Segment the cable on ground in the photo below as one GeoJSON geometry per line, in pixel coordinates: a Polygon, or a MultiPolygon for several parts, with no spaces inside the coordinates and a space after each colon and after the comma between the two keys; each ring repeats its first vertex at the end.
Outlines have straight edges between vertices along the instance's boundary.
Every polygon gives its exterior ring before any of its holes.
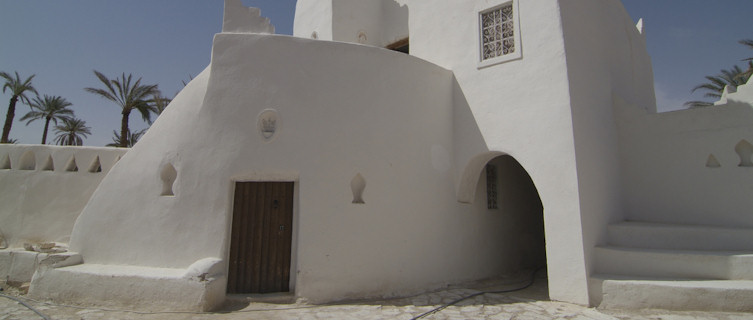
{"type": "Polygon", "coordinates": [[[465,300],[473,298],[481,295],[488,294],[498,294],[514,292],[523,290],[528,288],[534,284],[536,274],[546,267],[540,267],[531,274],[530,280],[527,283],[527,284],[521,287],[513,289],[496,291],[483,291],[466,296],[448,303],[426,312],[411,319],[411,320],[415,320],[420,319],[439,312],[444,309],[448,307],[452,306],[465,300]]]}
{"type": "Polygon", "coordinates": [[[50,318],[36,309],[31,306],[27,304],[23,301],[15,297],[6,295],[4,294],[0,294],[0,297],[4,297],[15,301],[19,303],[30,310],[34,312],[42,318],[42,319],[47,320],[51,320],[50,318]]]}

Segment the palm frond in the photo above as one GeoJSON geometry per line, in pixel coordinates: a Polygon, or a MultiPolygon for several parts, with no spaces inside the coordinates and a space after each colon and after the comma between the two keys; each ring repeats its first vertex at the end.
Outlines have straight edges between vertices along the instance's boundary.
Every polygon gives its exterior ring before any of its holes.
{"type": "MultiPolygon", "coordinates": [[[[736,65],[730,69],[724,70],[720,70],[720,74],[713,76],[705,76],[707,82],[699,85],[691,89],[691,94],[699,90],[705,91],[703,96],[711,99],[719,100],[727,86],[737,87],[747,82],[749,75],[745,76],[746,72],[736,65]]],[[[701,107],[714,106],[713,102],[699,101],[688,101],[684,105],[692,108],[697,107],[701,107]]]]}
{"type": "MultiPolygon", "coordinates": [[[[133,147],[140,139],[146,132],[146,128],[135,132],[127,132],[127,139],[128,143],[127,143],[126,147],[133,147]]],[[[120,147],[121,138],[117,131],[113,130],[113,135],[112,140],[113,142],[106,145],[106,146],[111,147],[120,147]]]]}
{"type": "MultiPolygon", "coordinates": [[[[129,127],[128,123],[131,111],[136,108],[141,114],[143,120],[151,124],[151,118],[150,113],[157,111],[148,104],[152,95],[159,94],[158,85],[142,85],[142,78],[134,79],[130,73],[127,77],[124,73],[113,79],[109,79],[101,73],[95,70],[95,74],[100,81],[105,85],[105,88],[85,88],[86,91],[99,95],[115,102],[121,109],[122,118],[121,133],[129,132],[129,127]]],[[[122,136],[121,146],[126,146],[127,142],[122,136]]]]}
{"type": "Polygon", "coordinates": [[[687,101],[689,102],[685,102],[683,105],[689,108],[709,107],[715,105],[711,102],[703,101],[687,101]]]}
{"type": "Polygon", "coordinates": [[[28,93],[33,93],[38,94],[36,89],[32,86],[32,79],[36,76],[34,74],[22,81],[20,76],[16,70],[14,77],[9,74],[5,72],[0,72],[0,77],[4,78],[5,82],[3,86],[3,92],[9,89],[12,95],[15,96],[24,103],[28,105],[30,104],[30,99],[25,95],[28,93]]]}

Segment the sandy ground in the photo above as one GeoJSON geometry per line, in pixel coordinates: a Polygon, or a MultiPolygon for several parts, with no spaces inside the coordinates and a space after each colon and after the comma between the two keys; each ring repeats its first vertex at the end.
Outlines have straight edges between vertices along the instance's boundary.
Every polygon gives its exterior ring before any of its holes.
{"type": "Polygon", "coordinates": [[[687,312],[656,310],[601,310],[547,299],[547,285],[545,279],[537,279],[534,285],[524,290],[507,293],[480,293],[513,289],[524,285],[525,281],[505,279],[467,284],[462,286],[449,287],[445,290],[397,299],[348,302],[322,305],[314,305],[301,302],[284,302],[285,296],[261,302],[256,298],[234,296],[220,311],[208,313],[167,312],[153,313],[125,308],[119,310],[77,306],[67,306],[29,299],[15,288],[4,286],[0,302],[0,320],[13,319],[44,319],[20,303],[4,296],[14,297],[24,302],[50,319],[60,320],[77,319],[140,319],[164,319],[168,320],[189,319],[233,319],[412,319],[464,297],[475,296],[426,316],[421,319],[631,319],[672,320],[713,319],[748,320],[753,319],[753,313],[687,312]]]}

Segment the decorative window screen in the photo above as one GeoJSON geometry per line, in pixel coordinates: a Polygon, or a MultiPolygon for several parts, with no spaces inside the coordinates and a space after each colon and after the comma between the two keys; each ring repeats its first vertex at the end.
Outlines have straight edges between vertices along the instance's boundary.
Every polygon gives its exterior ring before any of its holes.
{"type": "Polygon", "coordinates": [[[485,12],[481,12],[482,44],[482,60],[486,60],[516,52],[515,36],[515,28],[513,6],[512,2],[507,4],[485,12]]]}
{"type": "Polygon", "coordinates": [[[479,63],[478,67],[482,68],[508,61],[522,58],[522,49],[521,42],[518,0],[492,0],[496,5],[489,8],[477,8],[479,22],[479,63]]]}
{"type": "Polygon", "coordinates": [[[487,195],[487,209],[498,209],[497,198],[497,171],[495,166],[487,164],[486,167],[486,173],[487,195]]]}

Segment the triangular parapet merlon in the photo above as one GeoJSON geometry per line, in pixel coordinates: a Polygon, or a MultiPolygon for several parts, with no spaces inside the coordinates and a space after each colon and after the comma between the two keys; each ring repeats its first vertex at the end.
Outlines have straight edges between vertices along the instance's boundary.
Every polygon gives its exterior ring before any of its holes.
{"type": "Polygon", "coordinates": [[[642,18],[640,18],[637,23],[636,26],[636,27],[640,34],[644,35],[645,37],[644,28],[644,22],[642,18]]]}
{"type": "Polygon", "coordinates": [[[246,33],[269,34],[275,34],[275,29],[269,19],[261,16],[261,9],[250,7],[245,7],[240,0],[225,0],[224,15],[222,33],[246,33]]]}

